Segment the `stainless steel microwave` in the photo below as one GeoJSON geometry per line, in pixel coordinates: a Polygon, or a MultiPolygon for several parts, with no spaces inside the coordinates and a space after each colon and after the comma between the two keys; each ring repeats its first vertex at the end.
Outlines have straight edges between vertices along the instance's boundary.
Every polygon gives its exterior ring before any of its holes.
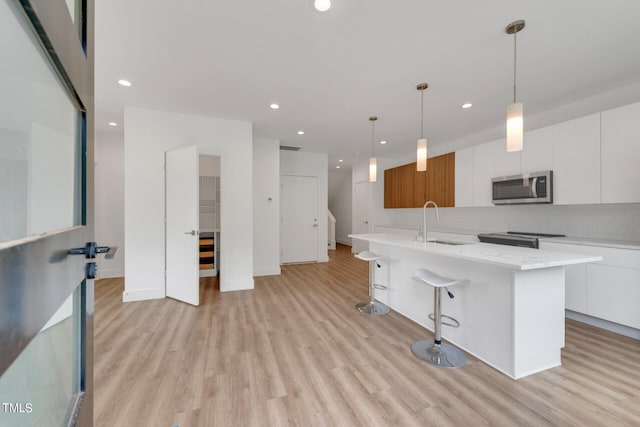
{"type": "Polygon", "coordinates": [[[549,204],[553,203],[553,171],[545,171],[543,172],[527,173],[518,175],[494,178],[492,180],[492,201],[494,205],[513,204],[540,203],[545,203],[549,204]]]}

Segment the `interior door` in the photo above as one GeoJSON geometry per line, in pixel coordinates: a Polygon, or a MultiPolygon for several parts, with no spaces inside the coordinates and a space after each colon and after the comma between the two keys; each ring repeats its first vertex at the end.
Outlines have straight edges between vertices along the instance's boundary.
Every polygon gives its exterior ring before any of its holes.
{"type": "Polygon", "coordinates": [[[281,263],[290,263],[318,262],[319,219],[318,204],[318,178],[306,176],[291,176],[283,175],[281,179],[281,210],[282,214],[281,233],[281,263]]]}
{"type": "Polygon", "coordinates": [[[93,426],[93,276],[92,263],[72,253],[84,251],[85,243],[93,241],[93,0],[69,2],[42,0],[0,0],[0,77],[0,251],[0,426],[93,426]]]}
{"type": "Polygon", "coordinates": [[[199,303],[199,160],[197,147],[192,146],[166,152],[165,164],[166,168],[166,200],[166,296],[197,306],[199,303]]]}
{"type": "MultiPolygon", "coordinates": [[[[372,183],[368,182],[364,182],[356,183],[354,187],[354,219],[353,230],[354,234],[366,234],[371,232],[370,215],[370,204],[372,183]]],[[[352,252],[357,253],[368,249],[368,242],[360,240],[354,239],[352,241],[352,252]]]]}

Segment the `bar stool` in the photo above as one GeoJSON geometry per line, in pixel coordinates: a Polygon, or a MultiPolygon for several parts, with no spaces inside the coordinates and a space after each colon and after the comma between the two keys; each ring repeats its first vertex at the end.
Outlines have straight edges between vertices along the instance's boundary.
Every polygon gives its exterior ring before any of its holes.
{"type": "Polygon", "coordinates": [[[382,303],[375,301],[375,289],[385,290],[388,287],[375,284],[375,266],[381,266],[376,262],[384,257],[382,257],[370,251],[366,250],[354,255],[357,258],[369,262],[370,267],[369,271],[370,291],[370,301],[365,302],[361,302],[355,305],[356,309],[360,312],[376,316],[386,315],[390,311],[389,307],[382,303]]]}
{"type": "Polygon", "coordinates": [[[452,317],[441,314],[441,289],[444,287],[451,299],[455,296],[446,288],[448,287],[469,282],[467,280],[453,279],[438,275],[427,269],[419,269],[412,278],[422,282],[434,288],[434,312],[428,316],[434,323],[435,338],[433,341],[427,340],[418,341],[412,344],[411,348],[414,356],[422,360],[439,367],[454,368],[465,366],[466,361],[466,357],[462,351],[455,347],[449,344],[441,342],[441,325],[445,325],[455,327],[459,327],[460,323],[452,317]],[[443,317],[453,323],[442,322],[443,317]]]}

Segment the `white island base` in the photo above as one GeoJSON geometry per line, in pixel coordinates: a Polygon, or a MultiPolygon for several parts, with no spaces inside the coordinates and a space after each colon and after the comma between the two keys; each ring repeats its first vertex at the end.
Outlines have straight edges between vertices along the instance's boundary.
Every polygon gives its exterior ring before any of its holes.
{"type": "MultiPolygon", "coordinates": [[[[458,246],[400,241],[373,234],[351,236],[369,241],[370,250],[386,258],[380,261],[381,268],[376,268],[375,283],[386,285],[388,290],[376,292],[377,299],[408,318],[433,331],[433,323],[427,316],[433,309],[433,288],[411,278],[418,268],[426,268],[444,277],[469,279],[469,283],[450,288],[456,298],[449,299],[446,293],[442,293],[442,313],[455,318],[461,323],[460,328],[442,327],[443,338],[507,375],[515,379],[561,365],[561,349],[564,345],[564,265],[593,261],[582,256],[569,257],[561,253],[478,243],[458,246]]],[[[415,336],[416,340],[428,339],[424,336],[415,336]]]]}

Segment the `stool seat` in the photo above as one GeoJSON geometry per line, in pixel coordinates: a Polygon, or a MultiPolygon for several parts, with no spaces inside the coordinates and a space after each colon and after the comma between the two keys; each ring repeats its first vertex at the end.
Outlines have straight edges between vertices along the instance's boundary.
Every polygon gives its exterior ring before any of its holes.
{"type": "Polygon", "coordinates": [[[391,310],[388,306],[375,300],[375,289],[386,289],[386,286],[375,284],[375,267],[381,267],[376,261],[383,259],[384,257],[368,250],[366,250],[354,255],[358,259],[369,262],[370,296],[370,300],[368,301],[357,303],[355,306],[360,313],[365,313],[374,316],[379,316],[386,315],[391,310]]]}
{"type": "Polygon", "coordinates": [[[452,286],[468,282],[468,280],[464,279],[454,279],[441,276],[429,270],[425,269],[418,269],[412,278],[412,279],[424,282],[428,285],[439,288],[452,286]]]}
{"type": "Polygon", "coordinates": [[[354,255],[357,258],[366,261],[370,261],[379,260],[383,258],[383,257],[372,252],[368,250],[366,250],[354,255]]]}
{"type": "Polygon", "coordinates": [[[466,357],[463,352],[450,344],[442,343],[441,336],[441,326],[446,325],[456,327],[460,325],[458,321],[448,316],[441,314],[441,288],[445,288],[451,298],[453,298],[453,294],[448,291],[447,287],[467,283],[469,281],[465,279],[455,279],[442,276],[435,273],[427,269],[418,269],[412,277],[412,279],[422,282],[434,288],[434,311],[432,320],[434,321],[434,341],[424,340],[418,341],[412,344],[411,348],[414,356],[431,364],[439,367],[450,368],[455,368],[464,366],[466,362],[466,357]],[[443,317],[454,322],[452,323],[441,322],[443,317]]]}

